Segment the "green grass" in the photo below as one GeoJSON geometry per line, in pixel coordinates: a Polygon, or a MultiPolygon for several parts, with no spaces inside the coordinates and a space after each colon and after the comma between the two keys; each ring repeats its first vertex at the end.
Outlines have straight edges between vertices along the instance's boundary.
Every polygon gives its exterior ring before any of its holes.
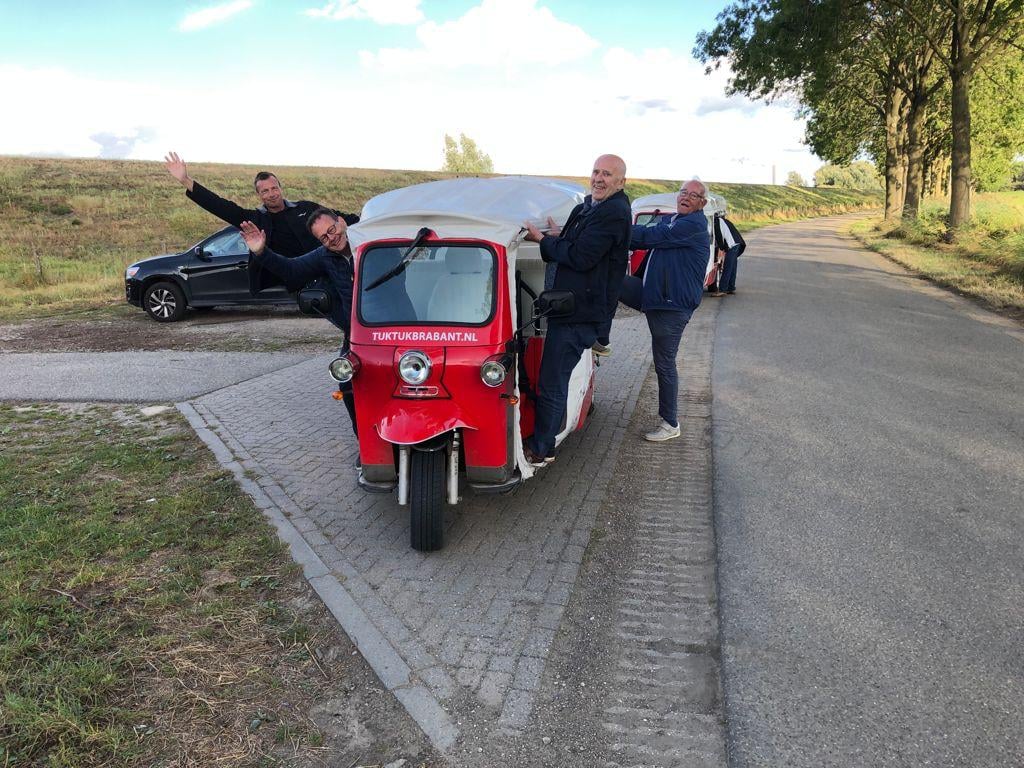
{"type": "MultiPolygon", "coordinates": [[[[186,199],[183,188],[169,176],[162,163],[106,160],[43,159],[0,157],[0,320],[49,314],[72,307],[95,306],[123,301],[123,270],[129,263],[153,254],[181,251],[218,228],[221,222],[186,199]]],[[[748,229],[765,224],[880,205],[880,195],[844,190],[809,189],[777,186],[710,183],[712,190],[726,196],[735,222],[748,229]]],[[[387,190],[449,176],[438,172],[298,167],[276,167],[288,197],[315,200],[357,213],[368,198],[387,190]]],[[[250,181],[260,168],[246,165],[189,164],[189,173],[218,193],[248,207],[258,204],[250,181]]],[[[634,180],[626,185],[630,197],[678,189],[678,180],[634,180]]]]}
{"type": "Polygon", "coordinates": [[[851,228],[854,235],[870,248],[906,266],[939,284],[981,301],[1020,320],[1024,320],[1024,192],[980,193],[974,197],[972,222],[958,233],[955,243],[945,243],[947,203],[940,200],[928,200],[923,207],[919,220],[903,222],[895,225],[876,220],[861,221],[851,228]]]}
{"type": "Polygon", "coordinates": [[[295,682],[320,677],[307,653],[310,630],[285,607],[289,580],[297,575],[279,542],[230,476],[221,471],[174,410],[148,419],[132,408],[0,405],[0,765],[63,767],[168,765],[188,755],[191,764],[211,764],[214,757],[238,765],[273,764],[278,733],[287,732],[289,743],[313,749],[321,742],[294,700],[295,682]],[[256,717],[270,725],[254,732],[249,726],[256,717]]]}

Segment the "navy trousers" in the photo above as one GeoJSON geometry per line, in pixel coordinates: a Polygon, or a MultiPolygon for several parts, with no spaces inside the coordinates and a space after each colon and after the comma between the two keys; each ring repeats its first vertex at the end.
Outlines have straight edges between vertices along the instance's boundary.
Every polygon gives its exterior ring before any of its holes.
{"type": "Polygon", "coordinates": [[[676,364],[676,357],[683,332],[689,320],[684,312],[671,310],[648,310],[645,314],[652,337],[652,354],[658,382],[659,402],[659,414],[664,421],[673,426],[678,426],[677,413],[678,375],[676,364]]]}
{"type": "Polygon", "coordinates": [[[572,371],[580,360],[584,351],[591,348],[597,337],[598,323],[559,323],[553,320],[548,325],[538,379],[534,431],[527,443],[534,453],[541,457],[554,456],[555,439],[561,428],[567,405],[568,385],[572,371]]]}
{"type": "MultiPolygon", "coordinates": [[[[658,382],[659,396],[659,414],[663,420],[673,426],[678,426],[677,413],[678,376],[676,365],[676,357],[683,333],[689,318],[685,312],[674,310],[648,310],[644,312],[652,338],[652,354],[658,382]]],[[[639,277],[626,277],[619,299],[626,305],[637,310],[641,310],[642,282],[639,277]]]]}
{"type": "Polygon", "coordinates": [[[738,260],[740,247],[737,245],[729,249],[725,255],[722,273],[718,286],[720,291],[735,291],[738,266],[738,260]]]}

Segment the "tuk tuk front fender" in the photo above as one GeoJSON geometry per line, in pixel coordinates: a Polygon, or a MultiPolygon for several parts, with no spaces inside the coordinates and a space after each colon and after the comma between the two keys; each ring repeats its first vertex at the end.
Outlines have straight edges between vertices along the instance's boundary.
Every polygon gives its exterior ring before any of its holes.
{"type": "Polygon", "coordinates": [[[423,401],[392,401],[378,418],[376,425],[376,431],[383,440],[396,445],[416,445],[456,429],[476,430],[476,426],[467,422],[461,409],[453,400],[430,399],[423,401]]]}

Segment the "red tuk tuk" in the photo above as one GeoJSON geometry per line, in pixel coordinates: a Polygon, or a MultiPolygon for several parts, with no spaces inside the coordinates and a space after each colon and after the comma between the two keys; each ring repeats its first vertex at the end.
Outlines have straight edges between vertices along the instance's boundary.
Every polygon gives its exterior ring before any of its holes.
{"type": "MultiPolygon", "coordinates": [[[[456,505],[460,497],[460,478],[477,493],[507,492],[535,473],[523,455],[523,439],[533,433],[534,395],[548,317],[571,313],[572,292],[543,290],[545,269],[537,244],[523,240],[522,222],[528,220],[546,228],[549,215],[560,225],[586,194],[582,186],[539,177],[455,178],[386,192],[366,202],[360,222],[348,229],[355,255],[355,279],[349,351],[329,364],[332,377],[340,383],[351,383],[356,405],[361,465],[359,483],[366,491],[396,492],[399,505],[410,505],[410,546],[426,552],[443,547],[445,502],[456,505]]],[[[593,396],[593,358],[588,350],[572,374],[566,420],[557,442],[585,424],[593,396]]]]}

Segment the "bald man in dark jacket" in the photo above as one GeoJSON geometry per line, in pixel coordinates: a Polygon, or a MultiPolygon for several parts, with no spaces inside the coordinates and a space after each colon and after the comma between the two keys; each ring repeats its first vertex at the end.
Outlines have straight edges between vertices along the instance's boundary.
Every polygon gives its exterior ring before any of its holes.
{"type": "Polygon", "coordinates": [[[631,222],[630,203],[623,190],[626,168],[622,159],[614,155],[603,155],[595,162],[591,180],[591,194],[573,210],[560,232],[545,235],[528,222],[526,239],[539,242],[542,260],[556,266],[552,288],[573,291],[576,309],[571,317],[549,319],[538,381],[534,432],[523,448],[530,465],[540,467],[554,460],[555,440],[566,411],[569,378],[585,351],[591,349],[603,328],[610,324],[627,265],[631,222]]]}

